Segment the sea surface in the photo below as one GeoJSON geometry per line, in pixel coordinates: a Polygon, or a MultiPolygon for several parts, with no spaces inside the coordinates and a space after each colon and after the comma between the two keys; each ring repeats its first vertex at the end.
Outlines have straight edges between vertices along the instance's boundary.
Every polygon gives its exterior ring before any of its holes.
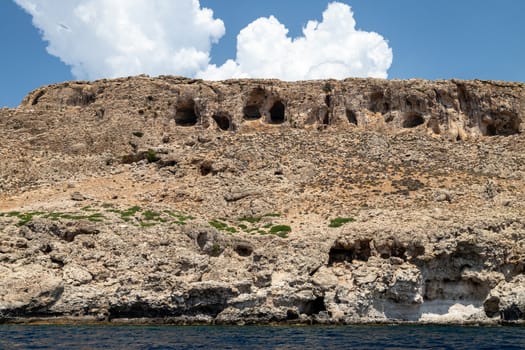
{"type": "Polygon", "coordinates": [[[463,327],[441,326],[381,326],[291,327],[250,326],[244,327],[201,326],[197,327],[161,326],[157,327],[145,326],[34,326],[0,325],[0,349],[171,349],[479,349],[525,349],[525,327],[463,327]]]}

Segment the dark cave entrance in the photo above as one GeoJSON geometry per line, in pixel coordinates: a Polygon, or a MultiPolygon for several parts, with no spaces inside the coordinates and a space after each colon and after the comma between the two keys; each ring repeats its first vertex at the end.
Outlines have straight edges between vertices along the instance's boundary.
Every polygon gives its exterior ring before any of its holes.
{"type": "Polygon", "coordinates": [[[176,125],[181,126],[193,126],[197,124],[198,120],[198,116],[195,110],[195,103],[191,98],[190,100],[181,102],[177,104],[175,116],[175,121],[176,125]]]}
{"type": "Polygon", "coordinates": [[[308,301],[303,303],[299,306],[299,310],[300,314],[305,314],[309,316],[313,315],[318,314],[323,311],[326,311],[325,300],[324,302],[324,297],[320,296],[313,300],[308,301]]]}
{"type": "Polygon", "coordinates": [[[362,240],[357,240],[352,244],[348,246],[342,246],[337,243],[333,245],[329,252],[329,257],[328,266],[331,266],[335,263],[349,262],[350,264],[353,260],[357,260],[367,262],[371,256],[371,249],[370,244],[371,240],[367,239],[360,239],[362,240]]]}
{"type": "Polygon", "coordinates": [[[231,120],[230,116],[224,113],[217,113],[212,116],[213,120],[216,122],[220,129],[225,131],[230,130],[231,126],[231,120]]]}
{"type": "Polygon", "coordinates": [[[266,93],[264,89],[260,88],[256,88],[250,92],[243,110],[244,118],[246,120],[256,120],[261,118],[261,114],[260,110],[263,104],[266,97],[266,93]]]}
{"type": "Polygon", "coordinates": [[[357,126],[358,124],[356,113],[351,110],[347,109],[346,112],[346,116],[349,122],[349,123],[353,124],[357,126]]]}
{"type": "Polygon", "coordinates": [[[285,122],[285,108],[284,104],[280,101],[276,101],[270,110],[270,122],[273,124],[281,124],[285,122]]]}
{"type": "Polygon", "coordinates": [[[414,128],[425,123],[425,120],[420,114],[416,113],[408,113],[405,117],[403,121],[402,126],[404,128],[414,128]]]}

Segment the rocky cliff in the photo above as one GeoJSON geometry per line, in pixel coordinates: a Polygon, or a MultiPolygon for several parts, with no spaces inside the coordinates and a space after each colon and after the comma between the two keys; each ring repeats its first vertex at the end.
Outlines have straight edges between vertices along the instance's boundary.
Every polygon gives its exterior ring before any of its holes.
{"type": "Polygon", "coordinates": [[[41,88],[29,94],[18,108],[0,110],[0,320],[12,322],[40,321],[210,323],[348,323],[381,322],[491,323],[525,320],[525,84],[483,81],[396,81],[357,79],[288,83],[272,80],[238,80],[211,82],[173,77],[152,78],[141,76],[112,80],[62,83],[41,88]]]}

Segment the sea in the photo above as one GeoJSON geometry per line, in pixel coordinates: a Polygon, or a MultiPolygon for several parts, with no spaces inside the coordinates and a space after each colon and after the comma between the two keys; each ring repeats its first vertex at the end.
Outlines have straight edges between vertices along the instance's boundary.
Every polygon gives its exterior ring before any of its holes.
{"type": "Polygon", "coordinates": [[[231,326],[91,326],[40,326],[0,325],[0,349],[156,349],[349,349],[525,349],[525,327],[468,327],[446,326],[297,326],[292,327],[284,326],[231,326]]]}

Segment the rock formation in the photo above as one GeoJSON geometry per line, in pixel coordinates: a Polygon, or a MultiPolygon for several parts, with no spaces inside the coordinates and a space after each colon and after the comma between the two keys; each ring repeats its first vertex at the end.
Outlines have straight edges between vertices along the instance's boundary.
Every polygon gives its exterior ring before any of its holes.
{"type": "Polygon", "coordinates": [[[155,322],[178,323],[341,323],[396,322],[475,323],[519,322],[525,320],[525,84],[487,81],[446,81],[353,79],[288,83],[274,80],[236,80],[212,82],[165,76],[156,78],[142,77],[57,84],[35,90],[15,109],[0,109],[0,320],[6,322],[155,322]]]}

